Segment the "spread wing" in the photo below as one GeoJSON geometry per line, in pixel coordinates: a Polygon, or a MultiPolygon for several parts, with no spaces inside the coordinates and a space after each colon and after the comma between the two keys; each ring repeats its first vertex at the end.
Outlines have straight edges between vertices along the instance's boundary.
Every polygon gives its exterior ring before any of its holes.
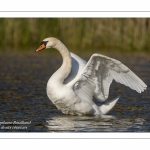
{"type": "Polygon", "coordinates": [[[111,82],[112,84],[113,79],[117,82],[118,82],[127,86],[134,90],[135,90],[139,93],[143,92],[146,88],[147,87],[145,83],[127,67],[119,61],[115,59],[102,55],[98,54],[93,54],[81,73],[78,77],[78,79],[76,83],[74,84],[73,88],[75,92],[81,99],[88,100],[92,100],[93,96],[98,100],[101,101],[103,101],[107,99],[109,95],[109,90],[111,82]]]}

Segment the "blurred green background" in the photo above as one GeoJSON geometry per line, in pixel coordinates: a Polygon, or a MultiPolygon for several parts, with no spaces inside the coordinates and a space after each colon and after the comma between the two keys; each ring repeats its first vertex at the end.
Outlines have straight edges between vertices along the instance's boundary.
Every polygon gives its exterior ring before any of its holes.
{"type": "Polygon", "coordinates": [[[29,51],[37,48],[42,40],[47,37],[55,37],[59,39],[67,46],[69,50],[76,52],[88,52],[105,51],[109,52],[113,51],[118,52],[143,52],[150,53],[150,18],[0,18],[0,51],[29,51]]]}

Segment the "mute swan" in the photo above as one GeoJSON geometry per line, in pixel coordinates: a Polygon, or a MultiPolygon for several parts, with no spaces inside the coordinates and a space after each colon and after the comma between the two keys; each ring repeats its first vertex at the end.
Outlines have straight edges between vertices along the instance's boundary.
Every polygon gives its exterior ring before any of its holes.
{"type": "Polygon", "coordinates": [[[40,47],[35,51],[37,52],[42,50],[46,48],[54,48],[58,50],[62,56],[63,62],[60,68],[52,75],[47,84],[47,94],[49,98],[55,106],[65,114],[78,115],[94,115],[102,117],[110,111],[115,105],[119,98],[119,96],[116,98],[99,106],[93,101],[93,97],[102,102],[103,102],[108,98],[109,94],[109,88],[114,78],[115,81],[125,85],[138,92],[139,93],[143,92],[146,89],[147,85],[136,75],[127,67],[119,61],[109,57],[99,54],[93,54],[87,63],[81,58],[73,53],[70,53],[64,44],[60,40],[50,37],[45,39],[41,42],[40,47]]]}

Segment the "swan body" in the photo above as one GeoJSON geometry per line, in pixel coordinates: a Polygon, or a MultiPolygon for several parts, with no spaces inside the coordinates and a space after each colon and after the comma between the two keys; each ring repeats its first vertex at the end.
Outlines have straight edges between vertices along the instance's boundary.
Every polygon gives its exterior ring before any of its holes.
{"type": "Polygon", "coordinates": [[[119,96],[107,102],[105,102],[109,95],[109,87],[113,80],[120,83],[125,85],[138,92],[139,93],[143,92],[147,87],[145,83],[127,67],[119,61],[115,59],[99,54],[93,54],[87,63],[83,59],[78,56],[74,54],[69,52],[65,45],[59,40],[55,38],[51,37],[43,40],[40,46],[36,51],[37,52],[42,50],[46,48],[54,48],[58,50],[62,56],[63,62],[61,66],[50,78],[47,84],[47,89],[46,89],[48,97],[56,107],[60,110],[65,114],[78,115],[97,115],[101,116],[105,115],[114,107],[118,100],[119,96]],[[99,106],[93,101],[93,97],[99,101],[105,103],[99,106]]]}

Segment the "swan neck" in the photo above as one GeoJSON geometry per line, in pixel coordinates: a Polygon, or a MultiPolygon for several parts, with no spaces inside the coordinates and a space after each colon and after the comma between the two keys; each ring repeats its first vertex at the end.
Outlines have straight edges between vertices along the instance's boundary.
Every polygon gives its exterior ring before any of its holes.
{"type": "Polygon", "coordinates": [[[72,61],[70,53],[64,44],[60,41],[58,41],[58,42],[55,46],[54,48],[58,50],[62,56],[63,62],[60,68],[57,70],[55,76],[56,74],[57,78],[58,81],[63,83],[65,78],[70,74],[72,65],[72,61]]]}

